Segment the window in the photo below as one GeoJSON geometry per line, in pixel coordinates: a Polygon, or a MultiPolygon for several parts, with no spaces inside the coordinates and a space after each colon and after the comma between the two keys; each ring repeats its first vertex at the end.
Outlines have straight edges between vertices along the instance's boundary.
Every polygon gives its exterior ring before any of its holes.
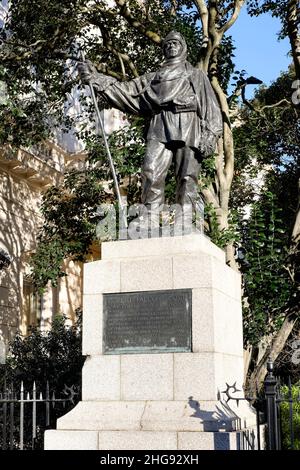
{"type": "Polygon", "coordinates": [[[27,277],[25,277],[23,283],[24,308],[25,320],[27,331],[29,326],[35,326],[40,327],[41,323],[42,314],[43,306],[43,296],[39,294],[34,292],[32,283],[30,281],[27,277]]]}

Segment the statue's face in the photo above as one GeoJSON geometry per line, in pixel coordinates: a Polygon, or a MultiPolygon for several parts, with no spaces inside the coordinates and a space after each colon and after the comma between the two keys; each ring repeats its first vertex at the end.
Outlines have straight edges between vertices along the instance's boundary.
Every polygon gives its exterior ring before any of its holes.
{"type": "Polygon", "coordinates": [[[169,39],[164,46],[164,54],[167,59],[175,58],[179,56],[181,54],[182,50],[182,46],[180,42],[178,40],[174,39],[169,39]]]}

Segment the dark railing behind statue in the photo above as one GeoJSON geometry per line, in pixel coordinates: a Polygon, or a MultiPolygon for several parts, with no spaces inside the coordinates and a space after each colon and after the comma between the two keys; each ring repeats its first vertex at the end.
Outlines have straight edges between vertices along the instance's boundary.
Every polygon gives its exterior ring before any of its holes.
{"type": "Polygon", "coordinates": [[[2,392],[0,392],[0,450],[8,450],[43,449],[43,434],[46,429],[55,428],[56,423],[56,419],[69,411],[76,403],[78,394],[73,387],[67,387],[66,385],[61,397],[56,397],[55,392],[51,391],[48,382],[43,390],[39,389],[34,382],[30,391],[25,390],[22,381],[17,392],[12,385],[4,385],[2,392]]]}
{"type": "Polygon", "coordinates": [[[237,392],[235,385],[231,386],[227,384],[227,390],[224,392],[227,396],[227,401],[234,400],[246,400],[250,402],[256,402],[257,412],[257,427],[258,449],[261,449],[260,435],[259,428],[262,423],[265,423],[265,445],[267,450],[281,450],[283,446],[289,450],[300,449],[300,386],[292,386],[290,378],[287,386],[282,386],[279,379],[273,374],[273,364],[270,360],[267,365],[267,375],[264,381],[264,389],[262,395],[258,397],[248,397],[240,398],[233,395],[237,392]],[[262,414],[265,418],[262,420],[262,414]],[[295,430],[295,425],[298,426],[295,430]]]}

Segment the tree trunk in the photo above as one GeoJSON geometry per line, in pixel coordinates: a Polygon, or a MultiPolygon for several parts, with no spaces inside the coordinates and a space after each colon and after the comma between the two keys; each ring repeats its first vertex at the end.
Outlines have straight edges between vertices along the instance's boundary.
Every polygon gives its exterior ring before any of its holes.
{"type": "Polygon", "coordinates": [[[287,25],[288,23],[288,34],[291,46],[293,59],[294,62],[296,75],[297,79],[300,79],[300,43],[299,24],[300,8],[299,4],[299,0],[290,0],[288,4],[287,25]]]}
{"type": "Polygon", "coordinates": [[[282,326],[275,336],[269,347],[266,351],[262,358],[256,366],[255,369],[246,383],[246,387],[247,391],[250,395],[255,395],[257,389],[259,390],[261,387],[267,372],[267,362],[269,358],[274,362],[277,358],[283,349],[287,340],[295,325],[298,319],[296,316],[291,314],[286,317],[284,321],[282,326]]]}

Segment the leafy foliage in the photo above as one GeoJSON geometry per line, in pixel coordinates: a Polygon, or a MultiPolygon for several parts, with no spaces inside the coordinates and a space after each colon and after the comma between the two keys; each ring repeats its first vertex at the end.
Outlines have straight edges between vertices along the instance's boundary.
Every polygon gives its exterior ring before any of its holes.
{"type": "MultiPolygon", "coordinates": [[[[293,421],[294,443],[294,450],[300,450],[300,413],[299,390],[299,384],[296,384],[291,387],[291,395],[288,386],[282,386],[280,391],[282,395],[286,400],[293,399],[293,421]]],[[[280,403],[281,421],[282,445],[282,450],[291,450],[290,419],[290,406],[288,401],[280,403]]]]}
{"type": "Polygon", "coordinates": [[[299,117],[299,110],[292,106],[290,101],[293,91],[292,86],[294,78],[294,72],[292,66],[288,71],[281,74],[268,88],[262,86],[256,93],[251,105],[258,108],[258,112],[245,106],[241,111],[240,119],[244,125],[238,126],[234,131],[237,153],[237,157],[236,161],[238,171],[255,156],[258,164],[266,165],[270,164],[274,165],[278,168],[282,166],[288,166],[291,161],[293,165],[299,155],[300,136],[299,117]]]}
{"type": "Polygon", "coordinates": [[[96,213],[98,204],[104,199],[104,192],[100,183],[99,173],[97,169],[90,171],[85,168],[81,171],[73,170],[66,174],[62,185],[52,187],[44,194],[41,209],[44,218],[44,222],[38,238],[39,242],[37,249],[32,258],[33,273],[32,278],[36,288],[43,289],[49,279],[55,286],[59,278],[65,274],[62,267],[64,258],[68,258],[77,261],[83,261],[85,256],[89,253],[90,246],[95,239],[95,226],[97,219],[96,213]]]}
{"type": "MultiPolygon", "coordinates": [[[[67,400],[50,405],[48,430],[56,427],[56,419],[70,411],[80,399],[81,381],[81,374],[84,358],[81,354],[81,312],[77,311],[77,323],[72,326],[67,326],[65,317],[57,316],[53,319],[51,330],[42,333],[38,328],[33,327],[28,336],[24,337],[18,332],[10,344],[6,365],[1,365],[0,386],[1,392],[8,390],[19,395],[22,381],[24,386],[24,391],[32,393],[33,382],[36,384],[37,398],[42,393],[45,400],[47,387],[50,399],[54,397],[67,400]]],[[[45,425],[45,402],[36,403],[36,439],[32,441],[32,407],[24,405],[24,429],[24,449],[43,449],[45,425]]],[[[13,436],[14,448],[19,449],[20,427],[20,415],[15,407],[13,436]]],[[[2,421],[3,431],[0,438],[0,445],[3,445],[3,440],[5,435],[4,428],[8,424],[2,421]]]]}
{"type": "Polygon", "coordinates": [[[300,326],[298,322],[289,337],[287,341],[277,359],[274,365],[275,375],[281,378],[284,383],[288,383],[290,377],[295,383],[300,381],[300,370],[298,361],[300,356],[300,343],[299,339],[300,335],[300,326]]]}
{"type": "Polygon", "coordinates": [[[261,338],[279,328],[284,318],[284,312],[293,293],[293,287],[285,267],[288,256],[287,252],[288,236],[282,218],[282,212],[275,194],[269,190],[264,193],[261,198],[252,205],[250,218],[244,224],[244,235],[243,246],[246,253],[246,257],[242,265],[244,276],[244,336],[246,343],[256,344],[261,338]]]}
{"type": "Polygon", "coordinates": [[[238,228],[238,212],[233,210],[230,212],[228,220],[228,228],[220,230],[220,227],[218,222],[218,218],[215,208],[210,204],[205,205],[205,219],[209,221],[209,236],[212,242],[221,248],[223,248],[228,244],[233,242],[237,243],[240,239],[240,234],[238,228]]]}
{"type": "Polygon", "coordinates": [[[244,107],[240,115],[241,123],[233,130],[236,147],[236,159],[235,176],[231,196],[231,204],[241,215],[241,245],[246,257],[240,262],[244,283],[244,336],[246,344],[256,345],[267,335],[278,331],[287,313],[297,303],[299,275],[297,267],[299,263],[299,252],[296,246],[291,251],[291,235],[297,210],[299,169],[299,110],[293,107],[288,98],[292,93],[293,69],[282,74],[267,88],[261,86],[251,103],[252,108],[244,107]]]}
{"type": "Polygon", "coordinates": [[[25,388],[32,387],[32,384],[35,380],[38,384],[46,386],[47,381],[57,393],[62,392],[66,386],[74,385],[79,389],[81,381],[81,370],[83,365],[84,359],[81,353],[81,316],[79,310],[76,325],[70,326],[67,325],[65,316],[56,316],[52,322],[51,329],[46,332],[41,332],[37,327],[32,327],[30,334],[24,337],[18,332],[10,344],[6,363],[3,367],[5,373],[1,375],[1,379],[5,379],[7,383],[14,383],[17,388],[23,380],[25,388]]]}
{"type": "MultiPolygon", "coordinates": [[[[186,39],[188,46],[188,59],[194,66],[198,63],[204,51],[202,44],[203,37],[199,22],[199,14],[193,2],[179,2],[175,14],[173,3],[157,0],[151,0],[143,6],[135,0],[131,0],[126,3],[134,14],[135,21],[143,25],[143,31],[126,21],[120,13],[120,7],[116,4],[110,5],[104,0],[100,0],[87,6],[85,0],[59,1],[35,0],[31,2],[24,0],[11,0],[9,10],[10,14],[0,34],[2,41],[0,52],[1,61],[0,78],[6,85],[9,102],[0,107],[1,126],[0,131],[0,144],[10,143],[15,146],[28,145],[54,135],[54,129],[59,128],[68,131],[76,119],[66,115],[64,105],[68,100],[75,85],[82,87],[75,71],[78,58],[78,45],[84,50],[87,57],[105,71],[121,80],[133,78],[138,75],[154,70],[162,60],[160,41],[172,28],[180,31],[186,39]],[[144,34],[144,30],[149,32],[148,36],[144,34]]],[[[234,69],[232,58],[234,47],[231,36],[222,39],[218,54],[219,60],[217,75],[222,87],[226,90],[234,69]]],[[[221,18],[225,21],[230,10],[228,8],[221,18]]]]}

